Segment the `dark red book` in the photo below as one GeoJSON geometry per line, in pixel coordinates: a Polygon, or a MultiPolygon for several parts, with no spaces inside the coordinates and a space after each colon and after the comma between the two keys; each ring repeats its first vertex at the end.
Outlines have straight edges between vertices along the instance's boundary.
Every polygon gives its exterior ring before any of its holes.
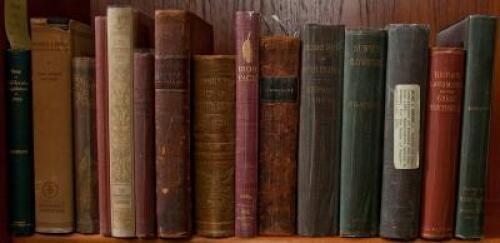
{"type": "Polygon", "coordinates": [[[95,19],[95,43],[96,83],[96,121],[97,141],[96,139],[97,149],[98,179],[99,211],[100,233],[105,236],[111,236],[110,213],[110,207],[109,154],[109,136],[108,129],[109,125],[108,120],[108,91],[107,46],[107,22],[105,16],[97,16],[95,19]]]}
{"type": "Polygon", "coordinates": [[[456,172],[458,167],[459,157],[460,131],[464,82],[464,75],[465,53],[463,49],[453,48],[432,48],[430,54],[430,73],[428,89],[426,132],[424,176],[424,183],[422,205],[421,234],[422,238],[437,240],[453,238],[456,186],[456,172]]]}
{"type": "Polygon", "coordinates": [[[235,235],[241,237],[251,237],[257,235],[257,212],[258,148],[259,76],[259,60],[260,22],[260,14],[252,11],[238,11],[235,18],[236,50],[236,160],[235,171],[236,175],[235,192],[235,235]]]}
{"type": "Polygon", "coordinates": [[[134,177],[136,217],[136,235],[140,238],[153,238],[156,233],[155,184],[155,145],[154,96],[154,58],[153,53],[149,50],[139,50],[134,53],[134,151],[134,160],[135,170],[134,177]]]}

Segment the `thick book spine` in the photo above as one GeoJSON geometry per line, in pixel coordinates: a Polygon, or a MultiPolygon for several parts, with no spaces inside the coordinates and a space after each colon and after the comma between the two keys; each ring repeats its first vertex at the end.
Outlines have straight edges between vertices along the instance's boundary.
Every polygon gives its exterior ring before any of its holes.
{"type": "Polygon", "coordinates": [[[7,50],[6,57],[7,107],[6,105],[7,131],[7,139],[9,171],[10,199],[10,230],[13,235],[29,235],[33,233],[34,229],[34,199],[33,176],[32,111],[32,96],[30,68],[30,50],[7,50]]]}
{"type": "Polygon", "coordinates": [[[300,40],[294,37],[284,36],[263,37],[260,42],[260,85],[259,144],[259,162],[258,199],[259,235],[294,235],[296,226],[296,192],[298,117],[298,80],[300,49],[300,40]]]}
{"type": "Polygon", "coordinates": [[[75,193],[76,215],[76,232],[90,234],[99,233],[98,214],[97,177],[97,169],[95,135],[95,62],[94,58],[86,57],[75,57],[73,60],[73,84],[73,120],[75,175],[75,193]]]}
{"type": "Polygon", "coordinates": [[[134,142],[135,168],[135,199],[136,221],[136,235],[140,238],[153,238],[156,234],[156,213],[155,190],[156,185],[155,174],[155,150],[154,101],[154,56],[152,52],[148,50],[142,50],[134,52],[134,130],[135,138],[134,142]]]}
{"type": "Polygon", "coordinates": [[[387,35],[385,30],[369,29],[347,29],[345,35],[344,83],[342,127],[341,171],[340,194],[340,218],[339,233],[341,237],[374,237],[378,235],[379,227],[381,181],[383,158],[383,144],[384,106],[386,50],[387,35]]]}
{"type": "Polygon", "coordinates": [[[180,11],[158,10],[155,14],[155,89],[154,93],[155,101],[156,154],[157,226],[158,236],[162,238],[177,238],[188,237],[191,233],[190,162],[190,128],[189,67],[190,59],[186,41],[190,38],[189,24],[186,12],[180,11]]]}
{"type": "Polygon", "coordinates": [[[134,62],[133,58],[135,21],[132,8],[128,6],[116,6],[107,8],[108,72],[109,88],[108,93],[109,145],[110,183],[110,200],[111,234],[114,237],[135,237],[135,216],[134,183],[134,124],[133,101],[133,75],[134,62]]]}
{"type": "Polygon", "coordinates": [[[488,159],[491,87],[493,76],[493,66],[495,49],[496,27],[497,17],[474,15],[438,33],[438,46],[450,46],[463,47],[466,51],[465,87],[464,96],[461,134],[462,136],[460,148],[460,165],[456,213],[455,237],[463,239],[477,239],[483,236],[483,207],[484,207],[486,163],[488,159]]]}
{"type": "Polygon", "coordinates": [[[236,61],[236,152],[235,172],[236,174],[235,195],[235,235],[238,237],[251,237],[256,236],[257,230],[258,164],[258,129],[259,75],[259,55],[260,21],[260,14],[252,11],[237,11],[235,17],[236,61]]]}
{"type": "Polygon", "coordinates": [[[338,231],[339,201],[340,157],[342,98],[342,87],[344,52],[344,26],[308,24],[304,28],[302,39],[302,64],[301,71],[300,108],[298,162],[297,230],[299,235],[308,236],[319,236],[336,235],[338,231]]]}
{"type": "Polygon", "coordinates": [[[421,236],[427,239],[440,240],[453,238],[456,184],[456,170],[458,166],[458,161],[460,137],[460,131],[464,77],[465,53],[463,49],[453,48],[433,48],[430,53],[428,99],[426,108],[427,116],[426,126],[425,161],[423,176],[424,180],[423,185],[421,231],[421,236]]]}
{"type": "Polygon", "coordinates": [[[72,110],[72,93],[71,86],[72,60],[73,56],[90,56],[93,52],[93,46],[91,40],[91,27],[72,20],[56,18],[58,19],[32,18],[31,23],[33,101],[34,152],[35,206],[36,231],[40,233],[71,233],[74,229],[74,178],[72,110]]]}
{"type": "Polygon", "coordinates": [[[421,192],[421,178],[423,161],[425,112],[428,72],[428,46],[429,28],[425,25],[400,24],[402,25],[388,25],[388,34],[386,86],[384,158],[383,172],[380,235],[385,238],[404,240],[410,240],[419,236],[419,224],[421,192]]]}
{"type": "Polygon", "coordinates": [[[95,44],[96,98],[96,136],[97,152],[98,176],[99,218],[99,224],[100,234],[107,236],[111,236],[110,217],[110,197],[109,152],[109,136],[108,103],[108,85],[107,40],[107,22],[105,16],[97,16],[95,19],[95,44]]]}
{"type": "Polygon", "coordinates": [[[194,153],[195,209],[195,226],[197,234],[208,237],[228,237],[234,235],[234,192],[235,180],[234,176],[235,162],[235,63],[234,56],[200,55],[194,57],[193,76],[193,122],[194,153]]]}

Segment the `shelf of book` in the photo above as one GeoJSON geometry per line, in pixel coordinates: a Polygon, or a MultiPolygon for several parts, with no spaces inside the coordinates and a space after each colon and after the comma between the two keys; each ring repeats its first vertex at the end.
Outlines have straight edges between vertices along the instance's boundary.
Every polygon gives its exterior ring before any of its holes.
{"type": "MultiPolygon", "coordinates": [[[[176,240],[154,239],[149,240],[131,239],[123,239],[104,237],[97,235],[83,235],[79,234],[61,235],[56,236],[52,235],[45,235],[38,234],[28,237],[14,237],[13,243],[115,243],[122,242],[133,243],[137,242],[146,243],[163,242],[161,243],[171,242],[180,243],[184,242],[197,243],[223,243],[227,242],[262,243],[270,242],[285,243],[325,243],[329,242],[336,243],[350,242],[367,243],[396,242],[379,238],[349,238],[327,237],[312,238],[306,237],[300,237],[296,236],[292,237],[267,237],[243,238],[229,238],[215,239],[199,237],[195,237],[183,240],[176,240]]],[[[485,238],[479,242],[500,243],[500,238],[485,238]]],[[[468,242],[462,240],[454,239],[445,242],[468,242]]],[[[431,242],[420,239],[414,242],[431,242]]]]}

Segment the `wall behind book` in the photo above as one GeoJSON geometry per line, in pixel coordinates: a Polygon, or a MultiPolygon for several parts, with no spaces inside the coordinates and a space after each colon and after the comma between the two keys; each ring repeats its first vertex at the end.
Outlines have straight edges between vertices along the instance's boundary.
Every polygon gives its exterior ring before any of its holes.
{"type": "MultiPolygon", "coordinates": [[[[263,16],[277,15],[291,33],[296,31],[306,23],[311,22],[339,24],[344,24],[350,27],[368,26],[373,27],[382,27],[390,23],[429,23],[431,28],[430,45],[435,44],[435,36],[438,31],[470,14],[485,14],[500,15],[500,1],[482,0],[422,0],[418,1],[410,0],[360,0],[356,1],[348,0],[210,0],[91,0],[91,17],[105,14],[107,4],[130,4],[146,15],[152,17],[155,9],[189,9],[204,18],[214,26],[215,40],[215,54],[234,54],[234,34],[233,15],[236,10],[255,10],[261,12],[263,16]]],[[[492,126],[489,171],[489,185],[486,212],[487,234],[500,236],[500,182],[500,126],[500,82],[500,38],[497,38],[496,60],[495,67],[495,80],[493,94],[493,103],[491,121],[492,126]]],[[[280,28],[268,17],[261,28],[264,32],[277,34],[281,33],[280,28]]],[[[76,11],[70,2],[78,2],[78,0],[57,0],[67,6],[68,11],[76,11]]],[[[53,8],[55,4],[45,5],[45,9],[53,8]]],[[[35,3],[40,0],[30,0],[35,3]]],[[[499,29],[496,36],[500,35],[499,29]]]]}
{"type": "Polygon", "coordinates": [[[74,19],[80,21],[84,23],[90,23],[90,4],[89,0],[28,0],[28,11],[30,17],[62,17],[74,19]]]}

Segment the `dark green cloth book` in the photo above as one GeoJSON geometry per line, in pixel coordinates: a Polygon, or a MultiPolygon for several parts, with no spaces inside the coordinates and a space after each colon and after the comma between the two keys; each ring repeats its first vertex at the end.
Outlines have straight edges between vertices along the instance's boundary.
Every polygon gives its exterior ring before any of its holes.
{"type": "Polygon", "coordinates": [[[493,76],[493,68],[495,48],[496,26],[496,16],[472,15],[438,33],[437,40],[438,46],[451,47],[463,47],[466,51],[466,72],[465,82],[460,153],[460,164],[456,215],[455,236],[462,239],[477,239],[483,236],[483,224],[486,164],[488,157],[491,88],[493,76]]]}
{"type": "Polygon", "coordinates": [[[345,38],[345,48],[344,71],[342,129],[340,208],[340,237],[373,237],[378,235],[379,223],[383,144],[384,108],[386,49],[387,34],[385,30],[379,29],[346,29],[345,38]]]}
{"type": "Polygon", "coordinates": [[[342,86],[344,51],[344,26],[310,24],[306,25],[302,34],[302,65],[301,69],[299,145],[298,158],[298,183],[297,216],[297,230],[299,235],[308,236],[317,236],[336,235],[338,231],[340,163],[340,156],[342,100],[342,86]]]}
{"type": "Polygon", "coordinates": [[[6,108],[7,126],[8,161],[10,188],[10,225],[11,233],[15,235],[28,235],[33,233],[34,229],[34,210],[33,165],[32,111],[32,103],[30,65],[30,50],[7,50],[6,55],[7,106],[6,108]]]}

